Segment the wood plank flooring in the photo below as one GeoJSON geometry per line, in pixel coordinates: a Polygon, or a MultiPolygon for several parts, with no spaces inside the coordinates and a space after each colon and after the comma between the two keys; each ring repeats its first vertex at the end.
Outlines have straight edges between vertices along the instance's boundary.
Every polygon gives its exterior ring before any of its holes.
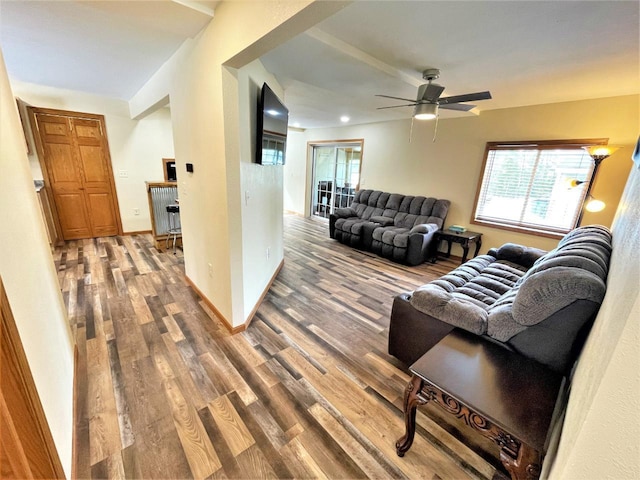
{"type": "Polygon", "coordinates": [[[285,215],[285,264],[247,331],[232,337],[185,282],[182,255],[156,251],[150,235],[101,238],[69,242],[54,252],[59,279],[79,351],[77,406],[77,478],[406,478],[445,479],[492,478],[495,470],[489,463],[466,448],[435,421],[419,412],[415,443],[404,459],[396,456],[394,443],[403,434],[402,395],[409,376],[403,365],[386,353],[390,309],[394,294],[410,290],[454,268],[456,263],[446,261],[409,268],[345,246],[329,239],[327,223],[285,215]]]}

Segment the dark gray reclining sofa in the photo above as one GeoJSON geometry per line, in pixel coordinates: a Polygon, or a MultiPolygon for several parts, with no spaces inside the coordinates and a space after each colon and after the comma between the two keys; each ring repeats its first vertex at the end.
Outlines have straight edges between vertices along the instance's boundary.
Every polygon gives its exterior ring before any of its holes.
{"type": "Polygon", "coordinates": [[[436,231],[442,228],[450,205],[449,200],[389,193],[375,190],[359,190],[350,207],[336,209],[335,213],[330,215],[330,237],[350,246],[373,252],[396,261],[410,265],[417,265],[425,261],[430,255],[431,242],[436,231]]]}
{"type": "Polygon", "coordinates": [[[470,260],[448,274],[422,286],[413,292],[399,295],[394,300],[391,314],[388,349],[390,353],[409,365],[413,363],[455,328],[464,329],[537,361],[558,372],[568,374],[576,360],[605,295],[607,275],[612,247],[610,231],[605,227],[593,225],[578,228],[566,234],[554,250],[547,252],[510,243],[470,260]]]}

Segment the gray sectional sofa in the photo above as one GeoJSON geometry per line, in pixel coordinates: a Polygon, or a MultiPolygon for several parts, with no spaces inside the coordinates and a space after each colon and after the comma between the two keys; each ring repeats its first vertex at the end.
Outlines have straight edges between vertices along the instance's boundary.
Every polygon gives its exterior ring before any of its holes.
{"type": "Polygon", "coordinates": [[[400,295],[394,299],[390,323],[389,340],[389,353],[410,365],[455,328],[466,330],[537,361],[558,372],[566,374],[571,370],[605,295],[608,267],[612,248],[610,231],[605,227],[593,225],[578,228],[566,234],[554,250],[548,252],[513,244],[506,244],[468,261],[448,274],[422,286],[413,292],[400,295]]]}
{"type": "Polygon", "coordinates": [[[330,215],[330,237],[350,246],[370,251],[398,262],[414,265],[424,262],[430,255],[431,242],[436,231],[442,228],[450,205],[449,200],[389,193],[375,190],[361,190],[356,193],[353,203],[347,208],[340,208],[330,215]]]}

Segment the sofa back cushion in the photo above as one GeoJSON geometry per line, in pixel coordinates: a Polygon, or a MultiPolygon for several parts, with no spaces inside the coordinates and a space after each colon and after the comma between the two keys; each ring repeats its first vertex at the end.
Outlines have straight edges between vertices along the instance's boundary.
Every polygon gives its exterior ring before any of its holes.
{"type": "Polygon", "coordinates": [[[356,194],[350,207],[356,212],[357,216],[364,220],[368,220],[373,216],[382,216],[390,194],[385,192],[374,190],[359,190],[356,194]]]}
{"type": "Polygon", "coordinates": [[[394,226],[404,228],[410,229],[419,224],[435,224],[441,229],[447,214],[450,203],[450,200],[439,200],[433,197],[411,196],[405,196],[394,219],[394,226]]]}
{"type": "Polygon", "coordinates": [[[442,229],[450,204],[449,200],[431,198],[390,193],[374,190],[361,190],[356,193],[351,207],[362,220],[370,220],[373,216],[394,218],[394,226],[410,229],[416,225],[433,223],[442,229]]]}

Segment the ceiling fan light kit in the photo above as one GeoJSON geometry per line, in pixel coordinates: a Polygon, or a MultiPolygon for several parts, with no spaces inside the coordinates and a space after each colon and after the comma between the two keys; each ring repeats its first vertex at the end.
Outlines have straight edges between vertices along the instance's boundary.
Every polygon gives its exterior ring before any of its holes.
{"type": "Polygon", "coordinates": [[[415,106],[413,117],[418,120],[430,120],[436,118],[438,105],[429,103],[420,103],[415,106]]]}
{"type": "Polygon", "coordinates": [[[398,100],[402,100],[411,103],[386,107],[380,107],[377,109],[397,108],[401,107],[414,106],[414,111],[413,118],[420,120],[428,120],[437,118],[439,108],[445,109],[463,111],[468,111],[474,108],[476,105],[466,105],[462,103],[473,101],[486,100],[492,98],[489,91],[479,92],[448,97],[440,98],[445,87],[432,82],[439,77],[440,73],[439,69],[428,69],[423,71],[423,78],[428,82],[420,86],[415,100],[385,95],[376,95],[376,96],[398,100]]]}

